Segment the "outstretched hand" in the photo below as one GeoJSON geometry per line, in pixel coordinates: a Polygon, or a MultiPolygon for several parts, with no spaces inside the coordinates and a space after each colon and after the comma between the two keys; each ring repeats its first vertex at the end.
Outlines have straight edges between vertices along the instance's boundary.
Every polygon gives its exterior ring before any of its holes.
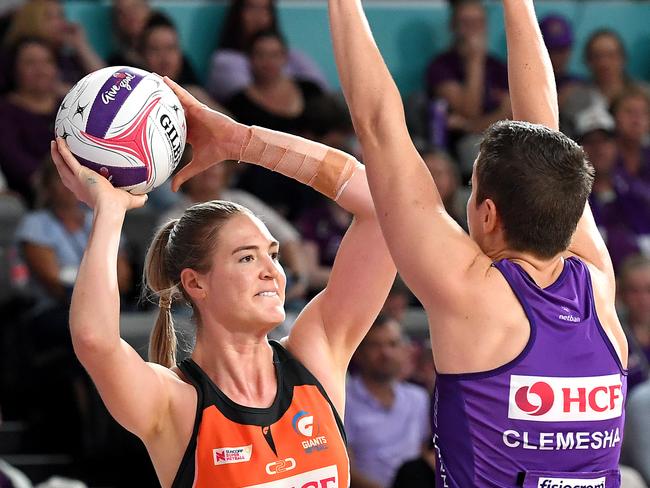
{"type": "Polygon", "coordinates": [[[188,131],[187,142],[192,145],[192,160],[179,171],[172,180],[172,188],[175,192],[184,182],[218,162],[231,159],[239,160],[243,142],[247,135],[247,126],[238,123],[229,117],[216,111],[212,110],[200,102],[186,90],[167,77],[164,77],[164,81],[174,92],[184,108],[188,131]]]}
{"type": "Polygon", "coordinates": [[[112,206],[117,205],[125,210],[143,206],[147,199],[147,195],[134,195],[124,190],[116,188],[104,177],[98,173],[86,167],[81,165],[69,149],[66,142],[62,138],[58,138],[51,142],[51,155],[62,181],[67,188],[74,193],[77,198],[93,209],[102,202],[110,202],[112,206]]]}

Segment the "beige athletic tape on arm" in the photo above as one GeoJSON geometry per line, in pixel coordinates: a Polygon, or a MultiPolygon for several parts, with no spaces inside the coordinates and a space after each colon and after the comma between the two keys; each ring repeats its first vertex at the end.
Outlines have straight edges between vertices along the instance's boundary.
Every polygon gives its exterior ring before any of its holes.
{"type": "Polygon", "coordinates": [[[249,140],[242,145],[240,160],[265,167],[273,171],[281,173],[311,187],[329,197],[335,200],[339,197],[360,163],[353,157],[341,151],[302,138],[255,126],[251,126],[249,130],[249,140]]]}

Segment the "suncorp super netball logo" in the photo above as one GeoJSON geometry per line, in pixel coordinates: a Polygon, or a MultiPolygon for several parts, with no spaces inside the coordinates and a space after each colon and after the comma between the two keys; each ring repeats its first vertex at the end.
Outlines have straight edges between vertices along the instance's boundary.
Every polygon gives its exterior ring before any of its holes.
{"type": "Polygon", "coordinates": [[[535,421],[592,421],[616,418],[621,416],[623,401],[622,386],[620,374],[588,377],[547,377],[512,375],[510,379],[510,388],[508,417],[512,419],[535,421]]]}

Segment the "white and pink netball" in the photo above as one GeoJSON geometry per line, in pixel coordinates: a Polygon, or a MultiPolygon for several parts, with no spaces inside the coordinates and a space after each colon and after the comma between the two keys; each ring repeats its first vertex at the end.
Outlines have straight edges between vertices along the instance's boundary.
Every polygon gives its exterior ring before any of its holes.
{"type": "Polygon", "coordinates": [[[81,79],[68,93],[60,106],[55,123],[56,135],[65,139],[72,152],[82,164],[105,176],[116,187],[138,194],[146,193],[164,182],[172,173],[180,161],[186,142],[186,123],[183,109],[177,97],[158,75],[130,67],[119,66],[100,69],[81,79]]]}

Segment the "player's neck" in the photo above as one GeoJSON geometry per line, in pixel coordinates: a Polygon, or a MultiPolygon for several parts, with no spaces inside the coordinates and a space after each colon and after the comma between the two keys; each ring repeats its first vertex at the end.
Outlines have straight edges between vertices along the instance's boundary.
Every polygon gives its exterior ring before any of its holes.
{"type": "Polygon", "coordinates": [[[543,259],[535,256],[529,253],[524,253],[505,249],[500,252],[495,261],[503,259],[507,259],[520,265],[528,274],[539,287],[544,288],[554,283],[560,275],[564,267],[564,259],[559,255],[549,259],[543,259]]]}
{"type": "Polygon", "coordinates": [[[251,336],[227,339],[213,336],[209,339],[205,336],[207,331],[203,331],[201,340],[197,340],[197,344],[192,354],[192,358],[219,388],[233,401],[242,405],[261,408],[272,404],[277,392],[277,384],[272,349],[265,337],[255,338],[251,336]],[[214,353],[219,350],[219,354],[214,353]]]}

